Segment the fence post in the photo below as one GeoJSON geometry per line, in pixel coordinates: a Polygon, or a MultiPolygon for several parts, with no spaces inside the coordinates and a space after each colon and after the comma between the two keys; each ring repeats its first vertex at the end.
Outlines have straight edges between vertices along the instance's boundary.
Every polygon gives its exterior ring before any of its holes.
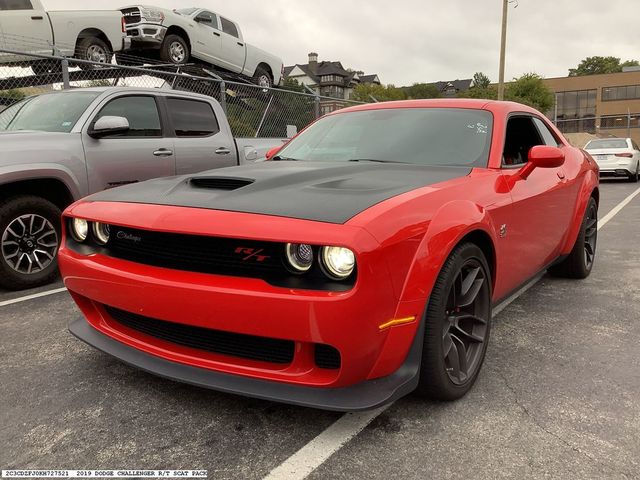
{"type": "Polygon", "coordinates": [[[227,113],[226,90],[226,82],[223,80],[221,80],[219,85],[220,87],[220,104],[226,116],[227,113]]]}
{"type": "Polygon", "coordinates": [[[320,96],[316,94],[314,103],[315,107],[315,117],[316,119],[320,117],[320,96]]]}
{"type": "Polygon", "coordinates": [[[69,65],[69,63],[67,59],[63,58],[60,63],[61,63],[63,86],[64,89],[70,89],[69,65]]]}

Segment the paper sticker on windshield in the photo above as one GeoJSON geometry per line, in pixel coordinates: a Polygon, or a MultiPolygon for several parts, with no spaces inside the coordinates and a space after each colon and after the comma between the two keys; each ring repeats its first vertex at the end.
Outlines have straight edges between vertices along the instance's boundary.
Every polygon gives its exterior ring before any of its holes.
{"type": "Polygon", "coordinates": [[[475,124],[469,124],[467,127],[470,129],[476,130],[477,135],[478,134],[487,134],[488,130],[488,126],[485,124],[479,122],[475,124]]]}
{"type": "Polygon", "coordinates": [[[68,121],[64,121],[66,122],[62,122],[62,126],[65,127],[71,126],[72,124],[72,122],[68,121]]]}

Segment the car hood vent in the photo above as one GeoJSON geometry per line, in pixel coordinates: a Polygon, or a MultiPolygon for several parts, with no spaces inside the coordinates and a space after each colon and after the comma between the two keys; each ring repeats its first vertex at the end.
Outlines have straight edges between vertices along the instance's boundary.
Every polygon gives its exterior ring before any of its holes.
{"type": "Polygon", "coordinates": [[[253,183],[253,179],[229,177],[198,177],[190,179],[190,184],[197,188],[202,188],[224,190],[235,190],[253,183]]]}

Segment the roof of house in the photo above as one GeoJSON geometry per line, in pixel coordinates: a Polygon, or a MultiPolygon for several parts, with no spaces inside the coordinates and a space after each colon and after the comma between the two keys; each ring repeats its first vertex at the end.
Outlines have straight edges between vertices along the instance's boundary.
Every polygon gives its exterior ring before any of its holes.
{"type": "Polygon", "coordinates": [[[362,75],[358,77],[355,71],[346,70],[339,61],[321,61],[323,62],[318,62],[316,72],[312,72],[309,64],[298,64],[291,66],[286,66],[284,70],[284,76],[287,78],[296,67],[303,71],[305,75],[312,79],[316,83],[320,83],[320,77],[327,75],[337,75],[342,77],[347,81],[344,83],[348,83],[357,78],[362,82],[368,82],[379,81],[377,74],[369,75],[362,75]],[[367,78],[367,80],[363,80],[363,78],[367,78]]]}
{"type": "Polygon", "coordinates": [[[438,90],[442,92],[446,90],[449,86],[453,87],[457,91],[462,91],[467,90],[471,87],[473,80],[471,79],[462,79],[464,80],[442,81],[434,82],[433,85],[435,85],[438,90]]]}

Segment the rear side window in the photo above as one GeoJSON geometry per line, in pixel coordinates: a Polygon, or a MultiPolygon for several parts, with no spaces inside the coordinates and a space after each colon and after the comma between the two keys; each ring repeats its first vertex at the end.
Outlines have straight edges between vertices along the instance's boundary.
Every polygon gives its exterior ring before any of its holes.
{"type": "Polygon", "coordinates": [[[547,126],[543,121],[539,119],[534,117],[533,120],[546,145],[551,146],[559,146],[559,144],[552,132],[551,132],[547,126]]]}
{"type": "Polygon", "coordinates": [[[237,38],[239,38],[239,35],[238,30],[235,24],[229,20],[223,17],[220,17],[222,25],[222,28],[224,32],[237,38]]]}
{"type": "Polygon", "coordinates": [[[603,149],[628,148],[627,140],[623,139],[602,139],[600,140],[593,140],[588,143],[585,148],[586,150],[603,149]]]}
{"type": "Polygon", "coordinates": [[[150,96],[124,96],[116,99],[108,103],[100,112],[96,117],[95,120],[105,116],[117,116],[127,118],[130,128],[128,132],[113,136],[144,137],[158,137],[162,136],[162,132],[160,119],[155,99],[150,96]]]}
{"type": "Polygon", "coordinates": [[[30,0],[0,0],[0,10],[33,10],[32,4],[30,0]]]}
{"type": "Polygon", "coordinates": [[[218,123],[214,113],[211,107],[208,103],[200,101],[172,98],[168,98],[168,105],[169,113],[176,137],[201,137],[214,135],[220,131],[218,123]]]}

